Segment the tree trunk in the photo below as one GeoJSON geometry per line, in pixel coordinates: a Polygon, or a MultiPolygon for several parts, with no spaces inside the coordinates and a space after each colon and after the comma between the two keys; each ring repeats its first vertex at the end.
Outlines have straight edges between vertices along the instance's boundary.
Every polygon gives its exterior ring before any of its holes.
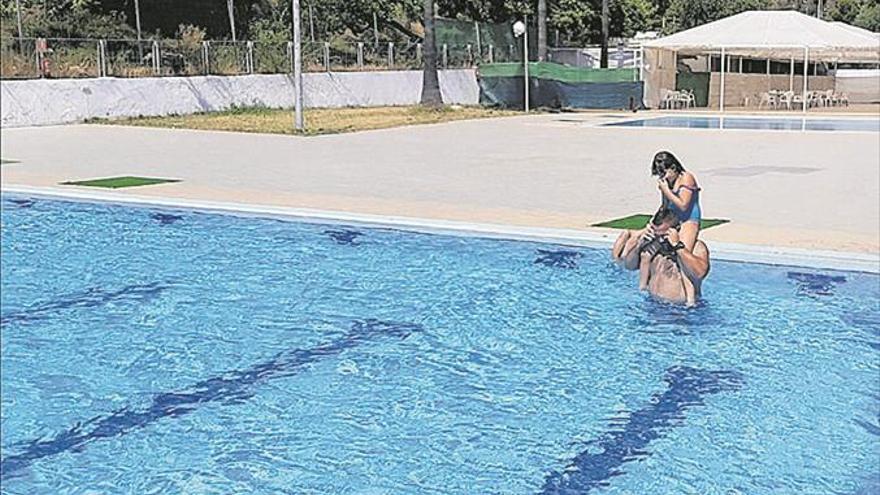
{"type": "Polygon", "coordinates": [[[546,61],[548,52],[547,41],[547,9],[546,0],[538,0],[537,9],[537,34],[538,56],[538,61],[546,61]]]}
{"type": "Polygon", "coordinates": [[[609,27],[609,6],[608,4],[609,0],[602,0],[601,13],[602,34],[602,38],[600,58],[600,68],[608,68],[608,49],[609,27]]]}
{"type": "Polygon", "coordinates": [[[443,105],[442,97],[440,89],[437,68],[437,56],[434,27],[434,0],[423,0],[424,10],[424,29],[423,58],[424,70],[422,91],[421,98],[421,105],[436,108],[443,105]]]}

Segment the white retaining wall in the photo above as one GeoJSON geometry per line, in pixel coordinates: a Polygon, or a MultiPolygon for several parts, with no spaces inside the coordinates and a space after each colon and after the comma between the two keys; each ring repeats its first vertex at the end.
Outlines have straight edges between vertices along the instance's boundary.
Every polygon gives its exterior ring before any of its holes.
{"type": "MultiPolygon", "coordinates": [[[[96,117],[104,118],[185,114],[227,109],[233,106],[263,106],[273,108],[289,108],[293,106],[293,78],[284,74],[267,75],[172,77],[119,79],[115,78],[0,81],[0,124],[4,127],[36,126],[77,122],[96,117]]],[[[378,71],[374,72],[303,73],[305,107],[355,107],[413,105],[420,101],[423,71],[378,71]]],[[[444,101],[449,104],[478,105],[479,93],[475,71],[470,69],[440,71],[439,78],[444,101]]]]}

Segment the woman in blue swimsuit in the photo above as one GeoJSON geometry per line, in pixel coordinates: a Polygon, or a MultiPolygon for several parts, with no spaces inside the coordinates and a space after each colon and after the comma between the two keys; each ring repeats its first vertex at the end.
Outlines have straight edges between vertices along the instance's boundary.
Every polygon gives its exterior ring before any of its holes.
{"type": "Polygon", "coordinates": [[[692,251],[697,239],[700,229],[701,211],[699,201],[700,189],[693,174],[687,172],[676,157],[668,151],[661,151],[655,155],[651,169],[652,175],[658,177],[658,187],[662,195],[662,205],[674,210],[677,214],[680,222],[680,238],[687,249],[692,251]]]}
{"type": "MultiPolygon", "coordinates": [[[[675,212],[679,222],[679,238],[686,249],[692,252],[697,240],[700,228],[701,212],[699,201],[700,190],[692,173],[687,172],[676,157],[668,151],[661,151],[655,155],[651,168],[652,175],[658,177],[658,186],[662,196],[661,211],[667,208],[675,212]]],[[[612,247],[612,258],[627,269],[634,270],[638,269],[638,257],[627,256],[634,249],[641,249],[645,242],[652,241],[654,229],[650,221],[644,229],[622,232],[612,247]]]]}

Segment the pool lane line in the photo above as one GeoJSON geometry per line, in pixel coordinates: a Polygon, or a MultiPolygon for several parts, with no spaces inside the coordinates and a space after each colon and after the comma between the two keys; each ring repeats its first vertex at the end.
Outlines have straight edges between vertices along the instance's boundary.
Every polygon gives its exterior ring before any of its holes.
{"type": "Polygon", "coordinates": [[[742,375],[735,371],[705,370],[684,366],[676,366],[668,368],[663,379],[669,386],[664,392],[652,395],[646,407],[628,414],[623,414],[611,420],[612,428],[602,437],[587,444],[588,448],[580,453],[562,469],[552,471],[545,477],[545,481],[539,493],[543,495],[586,494],[592,490],[609,486],[612,479],[624,474],[623,466],[627,463],[647,458],[651,454],[647,448],[652,441],[663,437],[665,430],[682,425],[686,419],[685,412],[691,408],[705,405],[704,396],[730,391],[738,391],[743,385],[742,375]]]}
{"type": "MultiPolygon", "coordinates": [[[[247,217],[268,218],[318,224],[344,224],[350,227],[383,228],[420,233],[520,241],[593,248],[610,248],[620,232],[604,229],[567,229],[521,226],[343,212],[339,211],[185,199],[88,190],[10,185],[1,185],[0,189],[3,193],[86,202],[104,202],[119,205],[193,210],[199,212],[247,217]]],[[[880,274],[880,253],[865,253],[729,243],[711,241],[712,260],[832,270],[880,274]]]]}
{"type": "Polygon", "coordinates": [[[112,302],[128,300],[142,302],[157,296],[170,287],[170,285],[157,282],[146,284],[134,284],[126,286],[118,290],[108,291],[99,287],[90,288],[80,291],[58,296],[47,302],[31,305],[22,310],[0,315],[0,329],[10,324],[39,320],[51,317],[54,312],[72,308],[91,308],[101,306],[112,302]]]}
{"type": "Polygon", "coordinates": [[[307,365],[334,356],[383,336],[405,339],[412,334],[423,331],[419,324],[384,321],[373,318],[353,321],[350,328],[343,336],[312,348],[283,351],[271,359],[254,365],[244,370],[236,370],[198,382],[185,389],[157,394],[145,409],[127,406],[105,415],[100,415],[83,422],[79,422],[49,439],[37,438],[29,441],[19,442],[4,448],[4,452],[14,451],[16,447],[23,447],[19,452],[7,455],[0,460],[0,479],[7,479],[11,475],[29,466],[35,461],[67,452],[81,452],[88,444],[105,439],[120,436],[149,426],[164,418],[175,418],[189,414],[206,404],[217,403],[232,405],[251,398],[255,392],[253,388],[267,381],[296,375],[307,365]]]}

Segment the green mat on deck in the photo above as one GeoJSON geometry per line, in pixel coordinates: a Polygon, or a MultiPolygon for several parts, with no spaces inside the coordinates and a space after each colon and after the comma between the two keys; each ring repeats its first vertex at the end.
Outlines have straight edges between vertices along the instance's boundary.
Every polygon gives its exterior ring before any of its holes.
{"type": "MultiPolygon", "coordinates": [[[[644,228],[646,224],[650,221],[653,215],[641,214],[637,214],[592,225],[594,227],[602,227],[620,229],[638,230],[644,228]]],[[[719,225],[730,222],[730,220],[724,219],[702,219],[700,225],[700,229],[707,229],[719,225]]]]}
{"type": "Polygon", "coordinates": [[[111,188],[111,189],[133,187],[168,183],[181,182],[177,179],[152,178],[129,176],[123,176],[121,177],[115,177],[75,181],[62,182],[62,185],[72,185],[92,187],[111,188]]]}

